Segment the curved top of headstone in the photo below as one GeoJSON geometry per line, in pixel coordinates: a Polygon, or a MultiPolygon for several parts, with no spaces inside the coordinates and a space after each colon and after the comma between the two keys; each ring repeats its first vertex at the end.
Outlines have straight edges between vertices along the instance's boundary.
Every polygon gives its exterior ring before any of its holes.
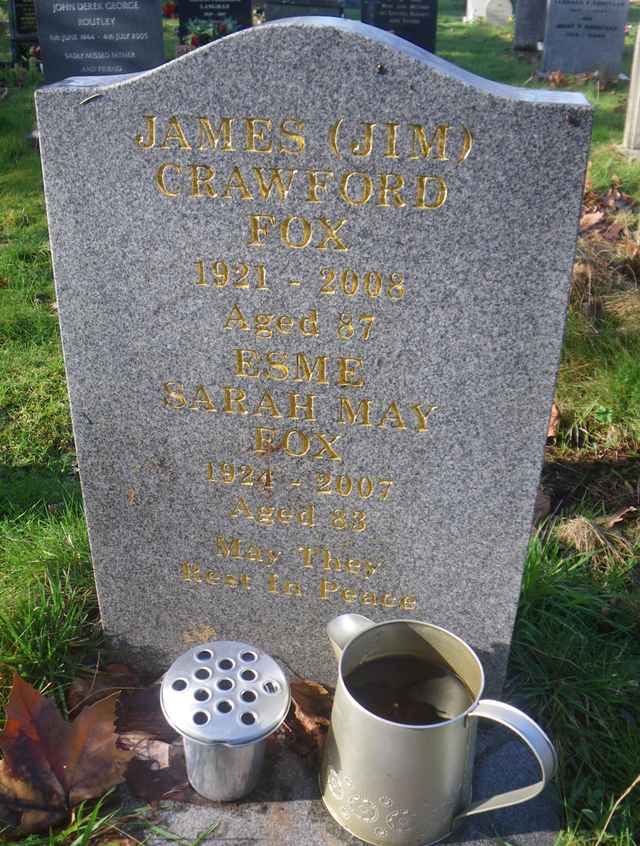
{"type": "MultiPolygon", "coordinates": [[[[234,52],[239,47],[246,51],[250,50],[252,45],[264,47],[266,40],[276,41],[277,54],[283,57],[288,49],[296,55],[302,38],[308,47],[313,40],[317,45],[317,55],[327,59],[333,50],[341,47],[337,38],[333,44],[322,43],[327,35],[342,36],[380,50],[379,60],[389,62],[394,57],[412,59],[438,76],[496,97],[525,102],[590,108],[589,102],[582,93],[549,91],[512,86],[486,79],[470,72],[395,35],[364,23],[341,18],[318,16],[306,16],[282,19],[237,32],[199,48],[156,68],[139,73],[99,77],[72,77],[44,88],[70,88],[103,89],[110,86],[135,85],[146,79],[159,80],[174,74],[184,75],[191,68],[199,74],[211,55],[219,67],[221,51],[234,52]]],[[[281,67],[264,68],[261,77],[266,80],[281,67]]],[[[343,68],[337,67],[336,74],[343,76],[343,68]]],[[[385,74],[384,65],[378,73],[385,74]]]]}

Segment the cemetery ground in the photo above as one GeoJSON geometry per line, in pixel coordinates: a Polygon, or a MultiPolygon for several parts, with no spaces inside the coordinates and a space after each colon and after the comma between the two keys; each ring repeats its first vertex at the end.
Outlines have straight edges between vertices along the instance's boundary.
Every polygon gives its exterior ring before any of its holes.
{"type": "MultiPolygon", "coordinates": [[[[530,542],[512,657],[511,676],[518,701],[547,727],[559,750],[564,824],[561,846],[633,846],[640,838],[640,511],[640,163],[625,160],[615,149],[622,139],[627,82],[600,85],[595,78],[553,78],[549,83],[532,80],[536,65],[532,56],[514,56],[510,31],[462,23],[463,3],[443,2],[438,34],[438,53],[475,73],[511,84],[564,86],[586,93],[595,108],[592,156],[556,399],[542,480],[549,507],[530,542]]],[[[0,668],[1,695],[5,702],[13,672],[55,699],[64,714],[70,682],[97,662],[105,663],[73,445],[59,337],[39,157],[26,137],[33,127],[33,90],[42,80],[35,71],[4,70],[1,84],[8,92],[0,104],[0,668]]],[[[31,835],[19,841],[7,829],[0,838],[33,846],[119,842],[117,830],[127,823],[112,796],[96,805],[81,805],[68,826],[49,835],[31,835]]],[[[628,70],[640,8],[633,5],[624,63],[628,70]]],[[[174,49],[174,27],[166,31],[168,50],[174,49]]]]}

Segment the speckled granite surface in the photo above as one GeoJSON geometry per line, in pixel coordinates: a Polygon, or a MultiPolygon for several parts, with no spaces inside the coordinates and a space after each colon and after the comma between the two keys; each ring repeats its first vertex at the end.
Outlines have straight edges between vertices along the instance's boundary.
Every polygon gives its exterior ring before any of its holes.
{"type": "Polygon", "coordinates": [[[252,641],[307,677],[331,680],[336,672],[323,628],[333,615],[352,610],[374,618],[417,617],[445,626],[470,641],[486,666],[489,693],[497,693],[503,682],[559,355],[591,120],[583,95],[511,89],[473,76],[386,33],[338,19],[303,18],[240,32],[142,75],[108,81],[80,80],[39,90],[37,100],[48,212],[66,367],[91,545],[104,624],[117,649],[144,668],[164,669],[188,643],[213,637],[252,641]]]}

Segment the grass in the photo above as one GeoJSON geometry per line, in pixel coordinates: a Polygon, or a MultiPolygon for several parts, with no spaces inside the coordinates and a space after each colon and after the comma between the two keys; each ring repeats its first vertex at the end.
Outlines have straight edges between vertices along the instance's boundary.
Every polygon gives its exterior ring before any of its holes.
{"type": "MultiPolygon", "coordinates": [[[[624,524],[594,534],[605,539],[599,548],[578,540],[571,518],[593,526],[613,509],[639,503],[637,459],[640,451],[640,264],[614,244],[585,239],[579,246],[579,264],[566,331],[557,397],[563,421],[549,457],[564,473],[570,465],[577,482],[552,521],[532,539],[526,564],[512,657],[518,695],[549,729],[559,747],[565,824],[558,846],[631,846],[640,840],[639,788],[630,789],[640,770],[640,582],[638,576],[639,536],[624,524]]],[[[65,685],[101,647],[85,522],[83,516],[59,339],[39,159],[26,137],[33,127],[33,89],[41,80],[35,71],[0,70],[9,95],[0,105],[0,645],[0,699],[14,669],[32,683],[53,694],[63,708],[65,685]]],[[[510,84],[543,87],[545,83],[531,79],[536,64],[510,50],[511,30],[462,24],[463,0],[443,0],[439,22],[438,49],[442,56],[479,74],[510,84]]],[[[640,203],[640,166],[621,157],[615,146],[621,142],[627,83],[600,92],[595,81],[567,79],[566,87],[583,91],[595,106],[591,177],[595,189],[605,191],[615,177],[640,203]]],[[[20,846],[78,846],[116,841],[121,811],[102,803],[80,806],[66,829],[23,839],[20,846]]],[[[167,56],[175,49],[175,22],[164,23],[167,56]]],[[[630,239],[638,238],[638,215],[625,212],[630,239]]],[[[629,68],[632,36],[625,47],[625,66],[629,68]]],[[[640,22],[640,7],[632,6],[631,22],[640,22]]]]}

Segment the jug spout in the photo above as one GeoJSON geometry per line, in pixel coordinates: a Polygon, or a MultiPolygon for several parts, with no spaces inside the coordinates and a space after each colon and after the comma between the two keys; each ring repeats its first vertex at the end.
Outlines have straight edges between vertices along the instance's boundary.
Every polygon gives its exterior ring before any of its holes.
{"type": "Polygon", "coordinates": [[[343,614],[332,619],[327,625],[327,633],[337,659],[339,661],[341,657],[343,650],[354,637],[361,632],[375,625],[373,621],[359,614],[343,614]]]}

